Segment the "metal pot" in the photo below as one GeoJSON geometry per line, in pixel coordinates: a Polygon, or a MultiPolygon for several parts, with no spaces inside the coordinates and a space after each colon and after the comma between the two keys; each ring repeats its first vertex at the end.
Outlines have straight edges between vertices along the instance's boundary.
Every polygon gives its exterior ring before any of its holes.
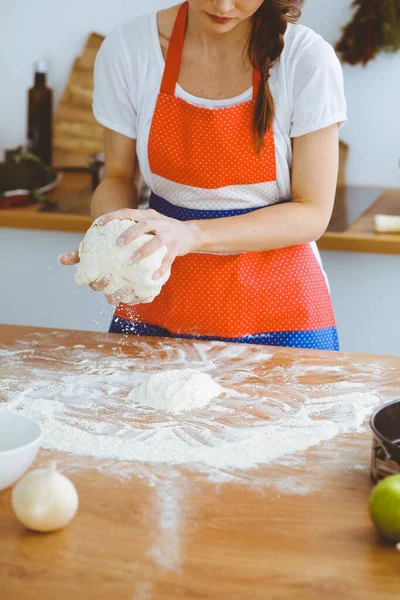
{"type": "Polygon", "coordinates": [[[376,482],[389,475],[400,474],[400,400],[395,400],[384,405],[375,410],[371,418],[370,422],[373,433],[373,443],[371,465],[371,476],[373,481],[376,482]]]}

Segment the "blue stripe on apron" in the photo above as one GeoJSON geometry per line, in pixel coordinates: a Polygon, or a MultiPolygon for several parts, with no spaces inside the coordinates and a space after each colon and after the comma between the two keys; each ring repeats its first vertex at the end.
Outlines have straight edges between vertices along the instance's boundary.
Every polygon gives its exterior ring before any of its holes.
{"type": "MultiPolygon", "coordinates": [[[[206,220],[215,218],[219,218],[242,215],[250,213],[265,207],[260,207],[244,209],[220,210],[222,209],[212,210],[204,210],[190,209],[183,207],[174,205],[156,194],[152,193],[150,197],[150,207],[160,213],[171,218],[182,221],[193,220],[206,220]]],[[[289,202],[291,200],[286,200],[279,202],[279,204],[289,202]]],[[[274,204],[268,206],[274,206],[274,204]]]]}
{"type": "Polygon", "coordinates": [[[120,317],[114,316],[109,331],[110,333],[135,334],[139,336],[150,336],[204,340],[215,340],[219,341],[289,347],[339,351],[339,343],[336,327],[324,329],[299,332],[279,332],[263,333],[248,335],[241,338],[226,338],[203,336],[199,336],[188,334],[174,334],[163,328],[151,325],[125,320],[120,317]]]}

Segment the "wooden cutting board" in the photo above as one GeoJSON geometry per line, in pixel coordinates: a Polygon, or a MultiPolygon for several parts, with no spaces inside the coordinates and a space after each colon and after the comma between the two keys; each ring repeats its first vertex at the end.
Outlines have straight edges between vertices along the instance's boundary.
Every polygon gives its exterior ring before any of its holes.
{"type": "Polygon", "coordinates": [[[65,166],[82,167],[88,166],[89,155],[103,151],[102,126],[98,124],[92,113],[93,72],[96,55],[105,36],[93,32],[88,38],[81,55],[75,60],[55,115],[53,129],[53,163],[56,168],[65,166]]]}

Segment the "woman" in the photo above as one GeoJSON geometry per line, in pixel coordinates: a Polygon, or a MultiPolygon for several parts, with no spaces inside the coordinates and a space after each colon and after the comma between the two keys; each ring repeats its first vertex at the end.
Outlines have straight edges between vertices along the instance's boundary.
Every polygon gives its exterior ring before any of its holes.
{"type": "MultiPolygon", "coordinates": [[[[109,302],[118,305],[109,331],[153,335],[224,340],[286,346],[338,350],[335,320],[327,283],[314,241],[324,233],[332,213],[338,168],[338,126],[346,120],[341,68],[332,48],[315,32],[295,23],[300,16],[303,0],[192,0],[152,15],[140,17],[117,26],[105,39],[95,62],[94,115],[104,127],[105,177],[93,196],[92,215],[103,224],[112,219],[130,219],[136,222],[116,243],[122,245],[147,232],[156,235],[133,259],[139,261],[165,243],[168,252],[155,279],[172,266],[171,277],[153,303],[130,306],[122,302],[127,289],[108,297],[109,302]],[[133,183],[137,155],[143,177],[151,189],[150,210],[137,210],[137,198],[133,183]]],[[[74,264],[79,260],[75,252],[60,257],[62,264],[74,264]]],[[[93,290],[103,290],[109,281],[107,277],[92,283],[93,290]]]]}

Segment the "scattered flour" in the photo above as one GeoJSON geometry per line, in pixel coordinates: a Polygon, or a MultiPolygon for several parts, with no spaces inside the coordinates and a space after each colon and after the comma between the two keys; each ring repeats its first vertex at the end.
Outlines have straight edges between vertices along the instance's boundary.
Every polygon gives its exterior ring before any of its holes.
{"type": "MultiPolygon", "coordinates": [[[[63,453],[87,458],[85,464],[107,471],[127,475],[142,472],[145,465],[184,465],[205,474],[214,480],[227,480],[231,473],[241,473],[265,465],[301,462],[307,449],[318,446],[338,436],[365,430],[365,420],[382,400],[375,391],[383,382],[383,368],[376,366],[376,381],[367,368],[356,375],[353,363],[340,365],[341,356],[332,356],[332,365],[325,365],[322,390],[320,376],[315,384],[301,382],[310,375],[315,379],[315,368],[310,357],[303,363],[277,362],[268,369],[259,365],[272,357],[271,349],[213,342],[192,343],[181,340],[161,340],[151,344],[134,338],[116,343],[104,354],[95,349],[77,347],[69,349],[60,344],[61,332],[51,345],[0,347],[1,409],[19,412],[40,422],[45,431],[44,448],[63,453]],[[174,400],[174,383],[168,393],[175,403],[174,409],[191,408],[180,413],[160,410],[132,402],[132,388],[137,387],[148,405],[151,394],[149,381],[157,382],[178,370],[185,374],[188,366],[200,372],[204,381],[214,378],[218,390],[224,389],[224,395],[200,410],[191,396],[190,407],[174,400]]],[[[386,385],[393,385],[397,375],[386,368],[385,377],[386,385]]]]}
{"type": "MultiPolygon", "coordinates": [[[[236,427],[228,427],[212,419],[208,425],[205,420],[194,417],[187,422],[176,422],[172,427],[170,422],[161,419],[154,423],[149,419],[148,429],[136,428],[127,422],[92,423],[87,416],[75,416],[71,410],[60,410],[60,402],[47,400],[25,401],[19,412],[40,422],[45,430],[44,448],[100,459],[116,459],[122,461],[138,461],[146,463],[190,464],[221,469],[233,468],[246,469],[275,461],[286,455],[304,451],[310,447],[333,438],[342,433],[359,431],[365,419],[379,403],[378,396],[355,393],[337,397],[325,398],[325,402],[311,402],[293,412],[285,421],[271,422],[251,427],[244,427],[240,420],[240,411],[235,415],[236,427]]],[[[139,410],[135,416],[142,421],[146,418],[145,413],[139,410]]]]}

